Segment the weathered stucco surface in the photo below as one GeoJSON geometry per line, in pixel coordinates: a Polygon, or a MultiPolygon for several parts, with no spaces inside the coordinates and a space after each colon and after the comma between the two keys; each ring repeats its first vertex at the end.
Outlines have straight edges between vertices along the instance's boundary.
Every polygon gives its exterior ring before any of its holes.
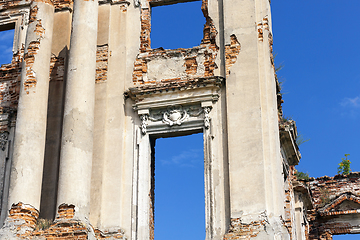
{"type": "Polygon", "coordinates": [[[284,121],[281,108],[282,98],[274,67],[272,26],[269,0],[202,0],[201,8],[205,21],[201,45],[188,49],[151,49],[151,7],[186,2],[181,0],[21,0],[13,1],[0,1],[0,30],[15,29],[12,62],[0,66],[0,209],[1,239],[121,239],[144,240],[154,239],[154,153],[155,138],[178,136],[202,132],[204,137],[205,206],[206,240],[265,239],[332,239],[333,234],[360,233],[360,206],[359,173],[299,181],[295,176],[295,168],[301,157],[296,141],[297,131],[295,121],[284,121]],[[43,219],[48,219],[49,226],[44,229],[38,228],[43,219]]]}

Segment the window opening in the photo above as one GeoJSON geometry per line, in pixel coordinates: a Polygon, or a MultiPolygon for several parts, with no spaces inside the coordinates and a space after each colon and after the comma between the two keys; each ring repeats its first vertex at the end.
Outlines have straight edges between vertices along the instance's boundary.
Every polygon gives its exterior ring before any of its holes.
{"type": "Polygon", "coordinates": [[[14,34],[15,24],[6,24],[8,25],[4,25],[0,26],[0,53],[1,51],[0,58],[0,65],[5,64],[11,63],[11,62],[13,55],[13,51],[12,53],[13,48],[14,34]]]}
{"type": "Polygon", "coordinates": [[[195,2],[180,3],[169,5],[152,7],[151,12],[151,46],[153,49],[161,47],[165,49],[190,48],[200,45],[203,35],[203,30],[205,22],[205,18],[201,10],[202,1],[193,1],[195,2]]]}
{"type": "Polygon", "coordinates": [[[193,240],[205,239],[205,206],[204,183],[204,164],[203,141],[203,134],[201,133],[181,137],[156,139],[155,152],[155,205],[154,209],[155,221],[155,240],[181,240],[186,239],[193,240]]]}

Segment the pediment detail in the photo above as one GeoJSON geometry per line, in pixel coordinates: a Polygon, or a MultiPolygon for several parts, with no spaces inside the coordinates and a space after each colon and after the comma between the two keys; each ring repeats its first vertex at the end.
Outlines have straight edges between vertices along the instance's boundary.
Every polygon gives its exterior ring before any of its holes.
{"type": "Polygon", "coordinates": [[[335,215],[340,215],[347,214],[360,213],[360,197],[350,192],[346,192],[346,193],[341,194],[328,204],[323,207],[323,208],[319,210],[319,214],[322,216],[335,215]]]}

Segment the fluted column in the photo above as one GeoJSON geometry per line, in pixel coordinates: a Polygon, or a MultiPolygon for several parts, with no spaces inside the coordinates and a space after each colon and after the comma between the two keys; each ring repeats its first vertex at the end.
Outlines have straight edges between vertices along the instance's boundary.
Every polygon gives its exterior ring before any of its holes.
{"type": "MultiPolygon", "coordinates": [[[[30,18],[25,45],[25,52],[22,67],[19,102],[17,112],[17,116],[14,147],[13,160],[11,172],[8,207],[10,209],[12,205],[20,202],[38,210],[40,206],[41,188],[42,183],[46,128],[50,64],[54,16],[54,7],[51,1],[47,0],[34,0],[31,4],[30,18]]],[[[18,218],[14,215],[13,218],[18,218]]]]}
{"type": "Polygon", "coordinates": [[[96,58],[97,36],[98,6],[98,0],[75,0],[74,5],[72,29],[66,87],[64,117],[62,139],[60,163],[59,185],[57,205],[66,204],[75,206],[75,218],[80,219],[84,219],[88,217],[90,204],[90,191],[93,145],[94,110],[95,92],[95,80],[96,58]]]}

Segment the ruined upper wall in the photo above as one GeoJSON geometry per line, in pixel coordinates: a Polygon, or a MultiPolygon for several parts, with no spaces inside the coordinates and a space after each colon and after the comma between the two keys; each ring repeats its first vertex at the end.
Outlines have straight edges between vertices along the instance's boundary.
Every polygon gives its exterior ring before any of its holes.
{"type": "Polygon", "coordinates": [[[343,234],[353,234],[360,233],[359,224],[360,226],[360,172],[354,172],[347,175],[336,175],[333,177],[324,176],[316,179],[312,178],[308,181],[305,182],[310,191],[313,202],[314,209],[308,210],[308,219],[310,226],[308,239],[332,239],[332,235],[343,234]]]}
{"type": "MultiPolygon", "coordinates": [[[[29,6],[32,1],[30,0],[4,0],[0,1],[0,11],[7,10],[24,6],[29,6]]],[[[51,3],[52,1],[54,5],[56,10],[60,10],[66,8],[72,8],[72,4],[73,0],[51,0],[51,3]]]]}
{"type": "MultiPolygon", "coordinates": [[[[201,9],[206,21],[203,31],[203,38],[200,45],[192,48],[186,49],[181,48],[168,50],[161,48],[155,49],[151,49],[151,41],[150,37],[151,27],[151,6],[165,5],[177,3],[181,1],[147,0],[141,7],[141,26],[140,47],[138,56],[134,64],[133,81],[135,85],[150,84],[173,81],[184,81],[196,78],[201,78],[214,77],[218,68],[221,64],[218,58],[220,43],[219,44],[218,30],[214,21],[209,13],[209,5],[208,0],[203,0],[201,9]]],[[[241,46],[235,35],[227,36],[231,42],[225,46],[226,71],[228,75],[230,71],[230,67],[236,62],[241,46]]]]}
{"type": "Polygon", "coordinates": [[[336,175],[333,177],[324,176],[319,178],[313,179],[307,183],[311,191],[314,202],[314,206],[317,208],[320,208],[328,204],[341,195],[347,193],[351,193],[360,196],[360,172],[354,172],[347,175],[336,175]]]}

